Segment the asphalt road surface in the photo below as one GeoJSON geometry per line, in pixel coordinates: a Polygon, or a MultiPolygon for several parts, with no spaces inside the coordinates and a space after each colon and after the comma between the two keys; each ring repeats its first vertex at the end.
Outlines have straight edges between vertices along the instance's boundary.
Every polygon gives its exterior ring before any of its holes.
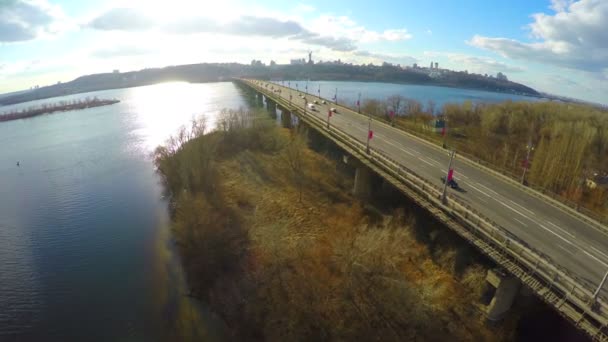
{"type": "MultiPolygon", "coordinates": [[[[457,155],[454,164],[454,177],[462,189],[461,193],[449,188],[450,195],[456,195],[483,215],[491,219],[517,237],[551,258],[553,262],[562,266],[581,279],[596,287],[608,269],[608,233],[585,222],[563,210],[530,194],[497,176],[459,161],[457,155]]],[[[446,174],[449,161],[448,151],[428,144],[410,136],[394,128],[372,121],[373,138],[369,144],[373,148],[382,151],[392,158],[438,186],[443,186],[440,177],[446,174]]],[[[368,117],[339,106],[338,111],[330,119],[331,126],[338,128],[365,143],[367,139],[368,125],[368,117]]],[[[267,89],[274,87],[275,95],[288,100],[291,93],[291,103],[303,108],[305,103],[311,103],[317,99],[316,111],[307,110],[322,119],[327,120],[328,109],[336,106],[329,100],[270,83],[267,89]],[[322,100],[328,101],[326,105],[322,104],[322,100]],[[305,94],[306,100],[299,96],[305,94]]],[[[603,294],[608,293],[604,288],[603,294]]]]}

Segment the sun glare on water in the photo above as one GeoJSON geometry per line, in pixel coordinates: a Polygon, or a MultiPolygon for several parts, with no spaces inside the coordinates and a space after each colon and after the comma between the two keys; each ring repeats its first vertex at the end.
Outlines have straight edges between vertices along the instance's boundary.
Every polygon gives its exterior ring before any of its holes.
{"type": "Polygon", "coordinates": [[[207,121],[207,125],[210,130],[213,126],[218,108],[212,104],[206,102],[212,95],[213,89],[203,83],[199,85],[180,82],[166,83],[151,86],[132,88],[131,104],[132,110],[136,115],[139,128],[137,133],[142,136],[145,149],[151,150],[162,144],[182,126],[189,125],[192,119],[204,115],[207,121]]]}

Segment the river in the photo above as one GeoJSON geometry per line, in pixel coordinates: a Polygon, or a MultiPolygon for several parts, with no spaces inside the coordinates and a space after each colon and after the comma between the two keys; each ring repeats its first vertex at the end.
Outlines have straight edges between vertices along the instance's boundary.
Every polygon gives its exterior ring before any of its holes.
{"type": "MultiPolygon", "coordinates": [[[[233,83],[225,82],[205,84],[168,83],[143,87],[102,91],[0,107],[0,113],[29,106],[87,97],[118,98],[118,104],[0,123],[0,341],[111,341],[218,340],[220,326],[204,307],[188,296],[184,276],[170,238],[169,220],[162,187],[152,165],[151,152],[195,115],[205,114],[211,128],[220,109],[246,107],[250,102],[233,83]]],[[[469,99],[494,102],[506,99],[509,95],[459,89],[388,84],[345,82],[310,82],[309,91],[322,87],[321,94],[331,99],[337,86],[339,94],[353,102],[360,90],[367,97],[383,98],[398,93],[425,102],[429,97],[438,104],[469,99]]],[[[516,99],[535,99],[510,96],[516,99]]]]}

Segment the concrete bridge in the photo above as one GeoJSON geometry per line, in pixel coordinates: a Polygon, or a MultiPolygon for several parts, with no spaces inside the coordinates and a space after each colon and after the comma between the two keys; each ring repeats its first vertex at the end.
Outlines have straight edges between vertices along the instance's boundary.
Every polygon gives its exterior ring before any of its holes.
{"type": "Polygon", "coordinates": [[[459,192],[445,187],[439,177],[446,175],[450,159],[449,152],[429,142],[324,99],[265,81],[241,79],[238,80],[265,97],[266,102],[283,110],[283,125],[291,125],[293,115],[335,143],[357,162],[354,192],[362,196],[371,193],[371,177],[382,177],[496,262],[502,269],[488,273],[487,281],[497,289],[487,311],[488,319],[500,319],[510,307],[520,287],[525,286],[595,340],[608,342],[608,292],[603,287],[608,269],[608,227],[558,202],[482,165],[462,157],[455,158],[455,176],[463,190],[459,192]],[[328,116],[329,108],[336,108],[338,113],[328,116]],[[316,101],[315,111],[305,105],[316,101]],[[368,140],[370,126],[374,136],[368,140]]]}

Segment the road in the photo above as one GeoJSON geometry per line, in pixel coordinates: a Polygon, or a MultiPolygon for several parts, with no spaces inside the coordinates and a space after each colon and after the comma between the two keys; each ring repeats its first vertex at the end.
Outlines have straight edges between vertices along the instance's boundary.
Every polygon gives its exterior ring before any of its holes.
{"type": "MultiPolygon", "coordinates": [[[[466,202],[487,218],[491,219],[536,250],[550,257],[552,261],[595,288],[608,270],[608,232],[589,224],[564,210],[529,193],[502,178],[460,161],[455,157],[454,176],[463,191],[458,193],[450,189],[450,195],[454,195],[466,202]]],[[[373,148],[382,151],[392,158],[438,186],[443,186],[440,177],[446,174],[449,161],[449,156],[447,151],[411,136],[399,130],[372,120],[373,138],[369,144],[373,148]]],[[[368,118],[351,110],[341,107],[330,119],[331,126],[339,129],[364,143],[367,141],[368,118]]],[[[326,121],[329,108],[335,106],[327,99],[327,106],[320,103],[324,99],[272,83],[268,88],[281,89],[274,94],[289,101],[289,95],[293,104],[303,108],[305,101],[298,95],[306,95],[306,102],[318,101],[317,110],[310,112],[326,121]]],[[[608,291],[603,290],[602,294],[607,295],[608,291]]]]}

